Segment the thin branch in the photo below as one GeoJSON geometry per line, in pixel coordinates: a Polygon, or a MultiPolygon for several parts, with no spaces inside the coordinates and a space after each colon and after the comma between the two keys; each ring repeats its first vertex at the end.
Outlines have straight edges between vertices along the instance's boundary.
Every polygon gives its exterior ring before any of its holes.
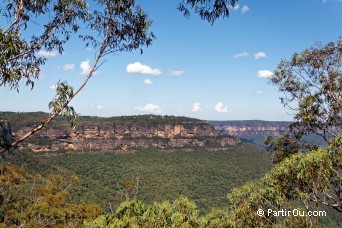
{"type": "Polygon", "coordinates": [[[0,149],[0,154],[4,153],[9,149],[16,146],[20,143],[28,138],[38,131],[45,127],[48,124],[60,114],[68,105],[75,96],[82,90],[89,80],[92,77],[96,67],[103,54],[103,53],[108,45],[109,36],[108,34],[106,39],[103,43],[101,47],[100,51],[93,66],[88,74],[88,75],[78,89],[74,92],[73,96],[69,97],[68,99],[61,108],[62,109],[52,112],[51,115],[46,120],[41,122],[41,124],[33,128],[26,134],[19,139],[14,142],[13,141],[10,145],[0,149]]]}
{"type": "Polygon", "coordinates": [[[23,18],[20,16],[20,12],[22,11],[23,4],[23,0],[21,0],[20,3],[20,5],[16,5],[16,8],[14,12],[16,14],[15,18],[16,17],[12,24],[4,31],[4,34],[9,32],[12,28],[13,27],[16,25],[17,25],[16,30],[18,30],[18,25],[19,19],[23,18]],[[17,11],[19,12],[16,12],[17,11]]]}
{"type": "Polygon", "coordinates": [[[39,47],[51,36],[52,32],[58,28],[64,23],[65,19],[63,19],[58,25],[52,28],[51,29],[47,34],[46,37],[39,42],[37,43],[32,47],[28,49],[28,50],[21,53],[7,60],[8,62],[21,57],[33,51],[39,47]]]}
{"type": "Polygon", "coordinates": [[[126,201],[129,201],[129,196],[126,196],[128,195],[124,193],[119,183],[117,182],[116,181],[117,185],[117,186],[119,190],[126,199],[126,201]]]}
{"type": "Polygon", "coordinates": [[[135,188],[136,186],[136,191],[134,196],[134,200],[136,198],[138,193],[139,187],[139,177],[137,173],[136,180],[136,184],[135,188]]]}
{"type": "Polygon", "coordinates": [[[110,200],[109,203],[111,214],[114,214],[110,200]]]}

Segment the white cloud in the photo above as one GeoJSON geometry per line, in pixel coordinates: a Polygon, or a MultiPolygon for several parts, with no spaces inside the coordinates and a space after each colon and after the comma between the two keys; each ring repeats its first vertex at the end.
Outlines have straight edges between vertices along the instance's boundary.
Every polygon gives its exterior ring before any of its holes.
{"type": "Polygon", "coordinates": [[[95,107],[97,108],[95,109],[102,110],[105,108],[103,105],[99,104],[95,107]]]}
{"type": "Polygon", "coordinates": [[[183,70],[170,70],[169,73],[170,76],[180,76],[184,74],[186,72],[183,70]]]}
{"type": "Polygon", "coordinates": [[[58,53],[57,51],[45,51],[41,50],[39,51],[38,51],[37,55],[43,57],[47,58],[48,57],[55,57],[59,54],[58,53]]]}
{"type": "Polygon", "coordinates": [[[138,73],[143,74],[156,75],[160,75],[161,73],[161,71],[160,70],[156,68],[154,69],[149,66],[143,64],[139,62],[136,62],[132,64],[128,64],[126,68],[126,72],[129,73],[138,73]]]}
{"type": "Polygon", "coordinates": [[[263,93],[263,91],[259,90],[257,91],[256,92],[257,95],[262,95],[263,93]]]}
{"type": "Polygon", "coordinates": [[[223,113],[229,112],[228,106],[225,106],[222,102],[218,102],[215,106],[214,108],[216,112],[223,113]]]}
{"type": "Polygon", "coordinates": [[[248,12],[250,10],[248,6],[246,5],[244,5],[241,10],[241,11],[243,14],[248,12]]]}
{"type": "Polygon", "coordinates": [[[82,61],[80,65],[80,69],[82,70],[81,74],[84,75],[90,74],[89,73],[91,69],[90,65],[89,60],[85,60],[87,61],[82,61]]]}
{"type": "Polygon", "coordinates": [[[100,104],[98,104],[95,106],[91,104],[91,105],[88,106],[92,109],[102,110],[106,108],[102,105],[100,104]]]}
{"type": "Polygon", "coordinates": [[[57,86],[56,84],[52,84],[49,88],[53,90],[56,90],[57,86]]]}
{"type": "Polygon", "coordinates": [[[149,79],[145,79],[144,82],[144,84],[150,85],[153,84],[153,81],[149,79]]]}
{"type": "Polygon", "coordinates": [[[70,71],[74,69],[75,65],[76,64],[65,64],[63,68],[64,68],[65,71],[70,71]]]}
{"type": "Polygon", "coordinates": [[[234,58],[238,58],[245,57],[249,56],[248,52],[240,52],[242,53],[238,53],[234,55],[234,58]]]}
{"type": "Polygon", "coordinates": [[[192,107],[191,111],[194,112],[198,112],[202,111],[201,106],[200,108],[200,103],[199,102],[195,102],[192,107]]]}
{"type": "Polygon", "coordinates": [[[254,57],[256,60],[260,58],[267,58],[267,56],[265,52],[258,52],[254,54],[254,57]]]}
{"type": "Polygon", "coordinates": [[[144,106],[138,106],[133,109],[137,110],[141,112],[154,113],[161,113],[161,110],[159,106],[153,103],[149,103],[144,106]]]}
{"type": "Polygon", "coordinates": [[[264,78],[271,78],[273,76],[273,72],[272,72],[268,70],[259,70],[257,73],[257,77],[264,78]]]}

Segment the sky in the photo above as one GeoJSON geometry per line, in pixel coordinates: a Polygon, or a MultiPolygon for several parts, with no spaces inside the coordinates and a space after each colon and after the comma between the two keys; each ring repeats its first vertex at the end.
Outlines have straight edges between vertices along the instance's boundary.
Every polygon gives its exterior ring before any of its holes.
{"type": "MultiPolygon", "coordinates": [[[[294,52],[300,52],[318,42],[325,43],[337,40],[342,34],[342,0],[266,0],[262,1],[240,0],[228,19],[220,19],[212,26],[193,13],[188,20],[177,10],[178,1],[162,1],[152,0],[138,2],[153,22],[151,30],[157,37],[149,48],[143,48],[143,55],[138,51],[130,53],[118,53],[107,57],[105,62],[71,104],[80,115],[87,115],[108,117],[113,116],[150,114],[184,116],[208,120],[248,120],[253,119],[287,121],[292,120],[292,116],[281,104],[279,99],[282,95],[268,81],[281,59],[289,59],[294,52]]],[[[67,81],[76,88],[82,83],[90,65],[94,63],[96,50],[88,49],[78,38],[73,38],[65,47],[65,51],[61,56],[55,52],[48,53],[43,51],[39,54],[47,58],[46,64],[42,69],[42,74],[32,91],[22,84],[18,93],[6,87],[0,87],[0,111],[28,112],[33,111],[49,111],[48,104],[55,96],[55,84],[59,81],[67,81]]]]}

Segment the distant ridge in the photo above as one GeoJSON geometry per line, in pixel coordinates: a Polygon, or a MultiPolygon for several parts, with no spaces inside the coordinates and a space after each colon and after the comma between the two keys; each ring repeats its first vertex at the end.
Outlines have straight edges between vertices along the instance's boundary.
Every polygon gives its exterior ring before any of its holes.
{"type": "Polygon", "coordinates": [[[218,132],[225,134],[233,135],[238,136],[268,136],[266,135],[274,136],[278,136],[289,130],[289,125],[293,122],[285,121],[275,121],[253,120],[233,120],[229,121],[207,121],[213,125],[218,132]]]}

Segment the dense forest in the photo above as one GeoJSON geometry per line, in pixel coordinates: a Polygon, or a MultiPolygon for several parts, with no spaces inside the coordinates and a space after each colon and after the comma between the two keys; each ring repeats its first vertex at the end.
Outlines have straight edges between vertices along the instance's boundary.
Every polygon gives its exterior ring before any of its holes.
{"type": "MultiPolygon", "coordinates": [[[[97,127],[103,129],[111,128],[116,125],[129,125],[138,127],[141,126],[155,126],[169,124],[175,125],[178,124],[197,124],[206,123],[205,121],[193,118],[177,116],[144,115],[132,116],[122,116],[103,118],[105,117],[87,116],[80,116],[77,120],[77,128],[92,127],[97,127]]],[[[8,120],[10,122],[12,130],[16,131],[25,126],[33,126],[38,124],[36,120],[49,118],[49,114],[44,112],[31,112],[27,113],[23,112],[0,112],[0,119],[8,120]]],[[[59,116],[48,125],[45,129],[53,128],[57,129],[70,130],[70,126],[66,118],[59,116]]]]}
{"type": "MultiPolygon", "coordinates": [[[[146,213],[150,210],[169,210],[170,218],[179,212],[180,208],[185,208],[196,224],[214,223],[210,227],[215,227],[217,222],[221,223],[222,218],[227,216],[229,201],[226,194],[230,192],[235,188],[260,178],[273,167],[271,155],[259,148],[250,144],[244,144],[219,151],[208,151],[200,149],[191,152],[181,151],[167,152],[155,149],[142,149],[135,153],[127,154],[117,154],[109,153],[101,154],[88,152],[79,154],[75,153],[61,156],[45,156],[41,153],[35,153],[26,150],[16,151],[0,160],[1,191],[3,208],[0,213],[2,224],[6,226],[25,224],[36,224],[40,223],[29,218],[35,214],[43,214],[47,226],[62,224],[72,226],[88,221],[85,225],[91,227],[101,227],[108,222],[113,223],[117,222],[116,213],[126,207],[131,207],[135,208],[130,217],[136,213],[146,213]],[[31,212],[18,211],[18,206],[31,212]],[[105,215],[95,220],[91,221],[101,214],[105,215]],[[55,210],[47,210],[48,207],[55,207],[55,210]],[[12,184],[12,188],[8,189],[7,184],[12,184]]],[[[329,215],[319,219],[320,225],[328,227],[337,227],[339,214],[329,209],[325,208],[329,215]]],[[[128,224],[133,225],[134,219],[130,218],[128,224]]]]}
{"type": "Polygon", "coordinates": [[[227,203],[226,193],[233,188],[260,177],[272,167],[271,157],[253,145],[245,144],[239,146],[228,148],[226,150],[210,152],[200,148],[195,151],[189,152],[181,151],[167,152],[154,149],[142,149],[135,153],[127,154],[115,154],[111,153],[101,154],[94,153],[70,154],[62,156],[45,156],[34,154],[28,151],[17,151],[13,154],[2,159],[0,165],[16,165],[21,167],[32,174],[38,173],[44,176],[53,173],[64,172],[67,170],[81,179],[83,188],[82,200],[100,205],[106,212],[110,212],[109,203],[114,206],[126,199],[119,190],[118,186],[125,182],[135,184],[138,177],[139,183],[137,198],[149,203],[156,201],[173,200],[180,196],[187,196],[197,204],[203,214],[214,208],[223,208],[227,203]]]}

